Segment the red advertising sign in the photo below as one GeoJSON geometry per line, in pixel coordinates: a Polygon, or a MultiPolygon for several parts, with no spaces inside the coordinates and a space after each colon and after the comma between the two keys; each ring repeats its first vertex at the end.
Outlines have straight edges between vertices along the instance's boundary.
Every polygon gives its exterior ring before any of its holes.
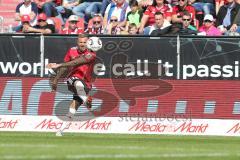
{"type": "MultiPolygon", "coordinates": [[[[94,84],[93,95],[93,111],[90,112],[95,116],[123,116],[131,118],[132,117],[160,117],[167,118],[171,117],[178,118],[217,118],[236,119],[240,118],[240,82],[238,81],[197,80],[193,80],[189,81],[185,80],[169,80],[165,81],[159,80],[143,80],[139,79],[135,80],[116,80],[113,82],[109,79],[97,79],[94,84]]],[[[9,78],[1,77],[0,86],[0,114],[39,115],[56,115],[61,107],[67,107],[72,96],[70,92],[66,92],[67,90],[65,84],[60,84],[58,92],[51,92],[48,79],[36,78],[9,78]]],[[[84,111],[84,107],[79,109],[84,111]]],[[[85,107],[85,112],[89,112],[88,111],[85,107]]]]}

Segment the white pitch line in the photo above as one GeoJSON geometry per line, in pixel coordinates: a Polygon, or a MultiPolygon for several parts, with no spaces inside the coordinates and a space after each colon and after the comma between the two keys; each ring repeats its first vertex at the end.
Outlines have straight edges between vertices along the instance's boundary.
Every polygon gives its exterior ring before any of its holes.
{"type": "MultiPolygon", "coordinates": [[[[134,159],[149,158],[185,158],[208,157],[222,157],[235,156],[240,157],[240,154],[236,154],[222,153],[218,152],[220,153],[191,153],[187,154],[183,153],[161,154],[162,153],[156,154],[146,154],[142,155],[136,154],[93,154],[71,155],[67,155],[63,157],[60,158],[64,159],[90,159],[94,158],[111,159],[125,159],[130,158],[134,159]]],[[[1,158],[1,160],[10,160],[33,159],[31,160],[40,159],[58,159],[58,157],[54,155],[43,155],[35,156],[17,155],[2,155],[1,158]]]]}
{"type": "MultiPolygon", "coordinates": [[[[80,149],[82,148],[101,149],[119,149],[136,150],[142,150],[149,149],[149,147],[139,146],[126,146],[122,145],[116,146],[107,146],[89,145],[83,145],[73,144],[71,145],[75,146],[80,149]]],[[[11,148],[15,148],[19,147],[24,148],[30,148],[34,147],[35,148],[60,148],[61,146],[62,145],[46,144],[16,144],[0,143],[0,147],[11,148]]],[[[203,149],[193,148],[189,148],[189,151],[204,152],[211,151],[208,149],[203,149]]],[[[169,151],[169,149],[168,148],[154,147],[155,152],[156,150],[165,151],[169,151]]],[[[175,148],[170,151],[185,151],[185,149],[179,148],[175,148]]]]}
{"type": "Polygon", "coordinates": [[[50,148],[57,147],[57,145],[47,144],[14,144],[0,143],[0,147],[8,147],[9,148],[22,147],[29,148],[27,147],[31,148],[34,147],[34,148],[38,147],[39,148],[50,148]]]}
{"type": "MultiPolygon", "coordinates": [[[[103,149],[121,149],[138,150],[142,150],[146,149],[146,147],[136,146],[106,146],[90,145],[81,145],[73,144],[73,145],[78,147],[79,148],[86,148],[103,149]]],[[[17,147],[23,147],[28,148],[28,147],[32,148],[30,147],[47,148],[54,148],[54,147],[58,148],[62,146],[50,144],[12,144],[4,143],[0,143],[0,147],[12,148],[17,147]]]]}
{"type": "Polygon", "coordinates": [[[91,145],[86,146],[88,145],[80,145],[76,147],[81,148],[87,148],[102,149],[121,149],[136,150],[142,150],[146,149],[146,147],[138,146],[119,146],[121,145],[117,146],[105,146],[91,145]]]}
{"type": "Polygon", "coordinates": [[[48,155],[31,156],[19,155],[4,155],[6,156],[1,156],[1,160],[18,160],[25,159],[23,160],[30,159],[34,159],[32,160],[39,159],[45,159],[43,160],[48,159],[54,159],[58,158],[56,156],[48,155]]]}
{"type": "MultiPolygon", "coordinates": [[[[185,154],[181,153],[177,154],[164,154],[158,153],[160,154],[147,154],[143,155],[135,154],[117,154],[113,155],[109,154],[92,154],[74,155],[67,155],[66,159],[89,159],[96,158],[113,159],[121,159],[132,158],[136,159],[147,158],[187,158],[194,157],[192,158],[201,157],[225,157],[232,156],[231,154],[225,153],[195,153],[185,154]]],[[[240,155],[235,155],[239,157],[240,155]]]]}
{"type": "MultiPolygon", "coordinates": [[[[121,150],[119,149],[136,150],[142,150],[149,149],[149,147],[139,146],[125,146],[121,145],[117,146],[107,146],[89,145],[83,145],[73,144],[73,146],[75,146],[80,149],[88,148],[95,149],[114,149],[121,150]]],[[[9,148],[19,148],[17,147],[26,148],[33,148],[31,147],[38,148],[60,148],[61,146],[62,145],[46,144],[14,144],[4,143],[0,143],[0,147],[9,148]]],[[[204,152],[211,151],[208,149],[203,149],[193,148],[189,148],[189,151],[204,152]]],[[[164,151],[169,151],[169,149],[168,148],[154,147],[154,150],[157,151],[157,150],[164,151]]],[[[177,152],[181,151],[185,151],[185,149],[179,148],[175,148],[170,151],[177,151],[177,152]]]]}

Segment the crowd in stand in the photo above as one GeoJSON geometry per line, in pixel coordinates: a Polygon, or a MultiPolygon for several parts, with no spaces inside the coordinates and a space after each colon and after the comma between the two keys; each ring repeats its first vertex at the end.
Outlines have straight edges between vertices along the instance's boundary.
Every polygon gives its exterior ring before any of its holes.
{"type": "Polygon", "coordinates": [[[82,33],[97,34],[122,35],[134,35],[138,34],[155,36],[168,35],[205,35],[209,36],[232,35],[239,35],[240,31],[240,0],[105,0],[101,1],[97,0],[25,0],[17,5],[15,19],[20,22],[13,30],[19,33],[41,33],[48,34],[52,33],[67,34],[78,34],[82,33]]]}

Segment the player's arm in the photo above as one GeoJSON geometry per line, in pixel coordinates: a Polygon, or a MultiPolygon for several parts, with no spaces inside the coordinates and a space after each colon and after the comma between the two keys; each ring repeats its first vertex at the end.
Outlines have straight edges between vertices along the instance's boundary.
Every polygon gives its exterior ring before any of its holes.
{"type": "Polygon", "coordinates": [[[73,67],[82,65],[87,64],[94,60],[96,58],[93,55],[89,54],[87,56],[85,55],[80,56],[71,61],[58,64],[54,63],[49,63],[47,66],[47,68],[53,68],[68,67],[73,67]]]}
{"type": "Polygon", "coordinates": [[[81,56],[80,56],[71,61],[62,63],[61,62],[60,67],[73,67],[78,66],[89,63],[90,61],[83,55],[81,56]]]}
{"type": "Polygon", "coordinates": [[[62,77],[63,74],[64,76],[68,69],[67,67],[60,67],[57,71],[56,76],[52,79],[51,84],[52,91],[56,91],[57,87],[58,80],[62,77]]]}

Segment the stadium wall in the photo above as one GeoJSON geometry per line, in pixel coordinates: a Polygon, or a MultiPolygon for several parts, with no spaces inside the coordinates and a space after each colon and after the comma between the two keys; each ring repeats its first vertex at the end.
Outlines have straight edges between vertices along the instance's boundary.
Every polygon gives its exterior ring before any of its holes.
{"type": "MultiPolygon", "coordinates": [[[[240,42],[238,38],[190,37],[102,37],[104,47],[97,53],[98,58],[94,68],[94,80],[92,94],[93,98],[93,107],[91,111],[84,107],[78,109],[76,122],[71,123],[68,132],[116,133],[176,134],[199,135],[216,135],[239,136],[240,101],[239,68],[239,46],[240,42]]],[[[5,131],[56,131],[62,124],[62,117],[67,113],[71,95],[67,90],[64,80],[58,85],[58,92],[54,93],[50,91],[49,77],[50,71],[44,68],[47,63],[54,62],[61,62],[67,50],[76,45],[76,36],[46,36],[30,35],[18,36],[6,35],[0,37],[0,69],[0,130],[5,131]]]]}

